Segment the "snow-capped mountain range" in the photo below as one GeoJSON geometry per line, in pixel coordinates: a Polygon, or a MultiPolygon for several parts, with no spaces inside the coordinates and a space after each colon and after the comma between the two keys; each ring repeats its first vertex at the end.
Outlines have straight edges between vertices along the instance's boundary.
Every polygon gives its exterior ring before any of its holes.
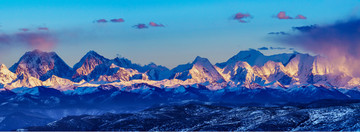
{"type": "MultiPolygon", "coordinates": [[[[156,105],[193,100],[203,102],[216,102],[222,104],[240,105],[255,104],[267,105],[308,103],[321,100],[352,101],[360,100],[360,79],[344,73],[336,72],[324,57],[298,53],[280,54],[267,56],[256,50],[241,51],[226,62],[213,64],[207,58],[197,57],[189,64],[183,64],[171,69],[152,63],[144,66],[136,64],[125,58],[108,59],[98,54],[94,51],[90,51],[72,67],[68,66],[55,52],[42,52],[38,50],[25,53],[20,60],[8,69],[5,65],[0,65],[0,110],[0,118],[5,119],[1,123],[6,122],[13,116],[8,114],[18,110],[27,113],[34,111],[50,116],[57,115],[52,118],[59,118],[76,113],[83,114],[87,111],[91,114],[92,110],[100,112],[119,111],[134,111],[156,105]]],[[[0,126],[0,130],[8,130],[11,126],[0,126]]],[[[29,118],[28,122],[33,122],[33,117],[29,118]]]]}
{"type": "Polygon", "coordinates": [[[166,88],[198,84],[206,86],[210,89],[221,89],[227,87],[265,88],[266,87],[274,88],[278,87],[287,88],[311,85],[350,89],[359,86],[360,82],[360,78],[353,77],[344,73],[334,72],[331,65],[324,57],[294,52],[267,56],[256,50],[251,49],[246,51],[241,51],[224,63],[211,64],[209,60],[198,56],[192,63],[179,65],[171,70],[167,68],[153,63],[143,66],[136,64],[125,58],[119,58],[109,59],[102,56],[94,51],[90,51],[77,63],[72,68],[65,63],[55,52],[44,52],[37,50],[27,52],[21,57],[19,61],[9,68],[2,64],[0,68],[0,86],[6,89],[12,89],[22,87],[32,88],[38,86],[46,86],[60,90],[60,91],[73,90],[79,87],[99,86],[105,84],[116,86],[129,86],[140,83],[166,88]]]}

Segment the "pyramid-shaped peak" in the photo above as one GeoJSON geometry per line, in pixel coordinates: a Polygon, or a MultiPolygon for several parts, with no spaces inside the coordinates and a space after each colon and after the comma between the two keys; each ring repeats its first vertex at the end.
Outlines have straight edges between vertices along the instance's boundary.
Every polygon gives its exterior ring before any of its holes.
{"type": "MultiPolygon", "coordinates": [[[[37,49],[35,50],[26,52],[19,60],[18,63],[32,63],[32,65],[34,65],[40,62],[37,62],[37,60],[40,60],[44,62],[52,62],[52,60],[55,61],[60,61],[62,63],[66,63],[54,52],[45,52],[37,49]]],[[[11,67],[10,69],[12,69],[11,67]]]]}
{"type": "Polygon", "coordinates": [[[103,62],[107,61],[106,62],[110,60],[102,56],[96,52],[92,50],[90,50],[90,51],[86,53],[86,55],[81,58],[80,63],[79,61],[76,65],[75,63],[74,67],[75,69],[81,66],[86,60],[91,59],[99,60],[103,62]],[[77,66],[76,66],[77,64],[79,65],[77,66]]]}
{"type": "Polygon", "coordinates": [[[80,61],[83,61],[87,59],[94,59],[104,61],[109,61],[109,59],[108,59],[103,56],[92,50],[91,50],[88,52],[87,53],[85,56],[84,55],[80,61]]]}
{"type": "MultiPolygon", "coordinates": [[[[87,77],[94,69],[99,65],[105,66],[111,62],[110,60],[102,56],[95,52],[96,51],[90,50],[86,55],[82,57],[80,61],[73,66],[73,68],[75,71],[75,72],[72,76],[72,77],[75,81],[79,81],[82,79],[88,78],[87,77]],[[102,65],[103,63],[105,65],[102,65]]],[[[99,68],[101,69],[100,66],[99,68]]]]}
{"type": "Polygon", "coordinates": [[[97,52],[93,50],[91,50],[87,53],[90,54],[97,54],[97,52]]]}
{"type": "Polygon", "coordinates": [[[198,63],[210,63],[208,59],[207,58],[203,58],[199,56],[197,56],[193,62],[193,64],[198,63]]]}
{"type": "Polygon", "coordinates": [[[86,52],[88,53],[84,56],[102,56],[100,55],[96,52],[93,50],[88,51],[90,52],[86,52]]]}
{"type": "Polygon", "coordinates": [[[19,61],[9,68],[9,70],[19,75],[22,72],[26,74],[41,80],[46,80],[46,79],[51,77],[51,75],[56,75],[60,77],[67,77],[71,68],[54,52],[45,52],[38,50],[32,50],[34,51],[29,51],[24,54],[19,60],[19,61]]]}

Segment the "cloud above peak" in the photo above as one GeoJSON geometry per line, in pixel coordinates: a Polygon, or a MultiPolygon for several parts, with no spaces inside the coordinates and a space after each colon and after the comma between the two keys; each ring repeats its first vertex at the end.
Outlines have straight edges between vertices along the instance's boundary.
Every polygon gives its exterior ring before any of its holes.
{"type": "Polygon", "coordinates": [[[358,77],[360,77],[360,72],[357,67],[360,67],[360,58],[359,60],[360,52],[360,19],[356,18],[352,19],[338,22],[333,24],[325,25],[314,25],[298,27],[293,27],[293,30],[300,31],[296,33],[289,35],[278,36],[277,41],[289,45],[299,47],[306,50],[325,56],[329,58],[332,64],[334,64],[335,70],[339,70],[348,74],[358,77]]]}
{"type": "Polygon", "coordinates": [[[27,45],[32,47],[32,48],[44,50],[49,50],[55,47],[57,40],[53,35],[49,33],[39,32],[28,32],[26,33],[18,33],[14,35],[14,41],[17,41],[21,43],[27,44],[27,45]]]}
{"type": "Polygon", "coordinates": [[[0,37],[0,46],[6,46],[15,47],[23,45],[34,49],[49,50],[53,49],[56,45],[57,41],[57,38],[53,34],[49,32],[31,31],[27,31],[25,32],[21,32],[10,34],[1,34],[0,37]]]}

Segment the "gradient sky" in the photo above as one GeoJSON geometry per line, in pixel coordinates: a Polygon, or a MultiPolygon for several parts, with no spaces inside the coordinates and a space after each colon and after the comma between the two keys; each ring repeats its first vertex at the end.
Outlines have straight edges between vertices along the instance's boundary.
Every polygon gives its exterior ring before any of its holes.
{"type": "MultiPolygon", "coordinates": [[[[78,0],[0,0],[0,33],[7,34],[18,33],[20,28],[27,28],[31,30],[41,27],[48,27],[50,33],[55,34],[58,41],[55,47],[50,51],[55,51],[72,67],[83,55],[91,49],[106,57],[112,59],[118,54],[140,64],[146,64],[153,62],[170,68],[193,61],[196,56],[206,57],[214,64],[218,62],[223,62],[240,51],[250,48],[259,48],[265,46],[281,47],[285,46],[269,40],[268,32],[290,31],[292,27],[297,26],[330,24],[359,14],[360,1],[356,0],[195,0],[78,0]],[[285,11],[290,16],[294,17],[299,14],[306,16],[306,20],[295,19],[289,20],[280,20],[274,17],[281,11],[285,11]],[[233,19],[234,15],[239,12],[248,13],[253,17],[248,23],[241,23],[233,19]],[[131,26],[141,23],[147,24],[151,21],[165,25],[165,27],[153,27],[146,29],[136,29],[131,26]],[[118,23],[93,23],[99,19],[112,19],[115,18],[123,18],[126,22],[118,23]]],[[[27,51],[32,50],[30,46],[15,44],[1,46],[0,62],[10,67],[27,51]]],[[[265,54],[270,54],[291,51],[285,50],[265,51],[265,54]]]]}

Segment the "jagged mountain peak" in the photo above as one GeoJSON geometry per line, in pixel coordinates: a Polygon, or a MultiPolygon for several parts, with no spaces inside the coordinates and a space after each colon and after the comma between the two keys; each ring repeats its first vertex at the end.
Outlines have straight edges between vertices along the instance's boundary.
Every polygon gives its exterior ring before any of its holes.
{"type": "Polygon", "coordinates": [[[207,82],[207,81],[211,83],[214,82],[224,82],[225,80],[210,62],[208,59],[197,56],[194,61],[191,63],[180,65],[175,68],[171,70],[171,74],[170,78],[173,78],[185,81],[186,80],[188,80],[190,82],[200,83],[207,82]]]}
{"type": "MultiPolygon", "coordinates": [[[[122,71],[125,71],[125,69],[131,69],[131,71],[137,71],[136,78],[135,76],[130,78],[131,79],[141,78],[142,79],[147,78],[149,77],[144,77],[148,75],[151,80],[159,80],[166,79],[170,76],[168,75],[169,70],[165,67],[151,63],[147,65],[143,66],[133,63],[128,59],[123,57],[117,57],[111,60],[108,59],[100,55],[93,51],[89,51],[74,67],[75,72],[72,78],[76,82],[81,80],[84,79],[88,81],[93,79],[95,80],[99,80],[98,78],[102,76],[102,77],[106,77],[106,79],[102,79],[107,81],[109,80],[113,80],[124,74],[111,74],[113,73],[115,69],[110,69],[112,68],[110,67],[120,69],[118,68],[123,68],[122,71]]],[[[129,75],[124,75],[127,76],[129,75]]]]}
{"type": "Polygon", "coordinates": [[[228,63],[240,61],[246,61],[251,65],[255,65],[257,58],[265,56],[261,53],[261,52],[254,49],[250,49],[245,51],[240,51],[239,53],[232,57],[227,61],[228,63]]]}
{"type": "Polygon", "coordinates": [[[30,87],[41,86],[43,85],[42,81],[28,74],[24,73],[19,73],[21,74],[17,75],[17,78],[12,81],[12,82],[5,86],[7,88],[14,89],[12,88],[25,87],[30,87]]]}
{"type": "Polygon", "coordinates": [[[159,80],[168,79],[170,75],[170,70],[168,68],[161,65],[158,65],[153,62],[152,62],[148,64],[143,67],[144,70],[146,70],[146,73],[150,80],[159,80]]]}
{"type": "Polygon", "coordinates": [[[118,66],[121,67],[126,68],[130,68],[135,69],[141,72],[145,72],[149,69],[148,68],[144,68],[144,67],[138,64],[132,63],[132,61],[126,58],[123,57],[119,58],[121,57],[118,57],[114,58],[112,61],[111,59],[111,63],[113,63],[118,66]]]}
{"type": "Polygon", "coordinates": [[[198,55],[192,63],[194,65],[210,65],[208,64],[212,65],[208,59],[207,58],[203,58],[199,56],[198,55]]]}
{"type": "Polygon", "coordinates": [[[117,57],[113,59],[113,63],[121,67],[125,67],[126,68],[130,67],[132,63],[129,59],[123,57],[119,58],[121,57],[117,57]]]}
{"type": "MultiPolygon", "coordinates": [[[[81,80],[89,81],[90,84],[93,81],[103,81],[104,83],[113,82],[121,82],[141,79],[142,80],[163,81],[167,79],[180,79],[174,82],[187,84],[204,83],[221,83],[225,81],[236,84],[250,84],[255,83],[263,85],[273,82],[278,82],[283,85],[312,84],[316,83],[320,81],[329,82],[337,86],[341,86],[347,84],[356,85],[359,81],[353,80],[347,76],[330,76],[334,71],[328,68],[328,64],[324,63],[322,58],[318,56],[312,56],[308,54],[296,53],[290,54],[286,53],[267,56],[258,51],[253,49],[245,51],[241,51],[227,61],[214,67],[208,59],[198,56],[190,63],[178,66],[174,69],[170,70],[163,66],[152,63],[143,66],[136,64],[125,58],[120,58],[108,59],[93,51],[87,52],[75,66],[73,70],[67,66],[55,52],[45,52],[37,50],[26,52],[15,65],[10,68],[14,70],[17,75],[11,79],[4,80],[5,84],[9,84],[16,79],[21,80],[16,84],[11,86],[26,86],[21,83],[27,84],[27,86],[37,86],[41,84],[37,79],[45,82],[50,77],[49,83],[65,82],[74,83],[71,81],[78,82],[81,80]],[[32,84],[26,80],[35,80],[36,84],[32,84]],[[71,73],[68,78],[64,73],[71,73]],[[66,80],[61,79],[70,79],[72,81],[66,80]],[[30,78],[35,77],[36,79],[30,78]]],[[[0,72],[7,73],[5,65],[0,65],[0,72]]],[[[9,74],[13,73],[9,70],[9,74]]],[[[47,85],[52,87],[52,84],[47,85]]],[[[9,76],[8,74],[3,74],[9,76]]]]}
{"type": "Polygon", "coordinates": [[[259,77],[255,72],[252,66],[250,66],[247,62],[243,61],[238,61],[235,63],[230,63],[230,64],[225,66],[224,68],[220,70],[220,72],[224,78],[228,81],[232,81],[236,83],[238,83],[249,84],[253,82],[262,83],[262,78],[259,77]]]}
{"type": "Polygon", "coordinates": [[[83,79],[88,80],[88,76],[98,65],[105,64],[109,64],[110,62],[110,60],[102,56],[95,52],[96,51],[90,50],[92,51],[87,52],[87,54],[83,56],[79,62],[74,65],[74,68],[75,72],[72,76],[72,79],[75,81],[79,81],[83,79]]]}
{"type": "MultiPolygon", "coordinates": [[[[119,58],[121,57],[117,57],[113,59],[112,62],[113,63],[118,66],[121,67],[127,68],[131,68],[139,71],[140,72],[147,72],[155,70],[160,71],[166,71],[166,72],[170,70],[167,67],[160,65],[155,64],[154,62],[150,62],[149,64],[142,66],[140,64],[132,63],[133,62],[128,59],[123,57],[119,58]]],[[[156,80],[158,80],[157,78],[156,80]]]]}
{"type": "Polygon", "coordinates": [[[74,65],[74,68],[77,68],[78,66],[78,64],[83,63],[88,60],[93,59],[103,61],[109,61],[109,59],[108,59],[103,56],[92,50],[91,50],[85,54],[78,63],[74,65]]]}
{"type": "Polygon", "coordinates": [[[93,50],[89,50],[91,51],[87,52],[85,56],[88,57],[92,56],[94,57],[98,57],[105,58],[93,50]]]}
{"type": "Polygon", "coordinates": [[[45,81],[44,80],[43,85],[53,87],[51,88],[56,88],[56,89],[61,91],[70,90],[74,88],[74,82],[71,81],[71,80],[63,78],[61,78],[55,75],[51,75],[53,76],[51,77],[45,81]]]}
{"type": "Polygon", "coordinates": [[[4,85],[9,83],[13,81],[13,80],[17,78],[17,75],[12,72],[9,70],[7,68],[4,64],[1,64],[0,69],[0,87],[3,87],[4,85]]]}
{"type": "Polygon", "coordinates": [[[280,62],[284,65],[285,65],[293,58],[296,53],[287,54],[289,53],[278,54],[267,56],[266,56],[259,51],[254,49],[248,49],[250,50],[242,51],[241,51],[237,54],[225,62],[221,63],[217,63],[216,66],[223,68],[227,65],[232,63],[236,63],[238,61],[244,61],[248,63],[252,66],[262,66],[267,62],[269,61],[280,62]]]}
{"type": "Polygon", "coordinates": [[[54,52],[45,52],[38,50],[35,50],[27,52],[19,59],[19,61],[12,66],[9,70],[17,74],[24,73],[39,79],[41,80],[45,80],[52,76],[52,75],[56,75],[60,77],[66,78],[68,77],[71,70],[71,68],[54,52]]]}

